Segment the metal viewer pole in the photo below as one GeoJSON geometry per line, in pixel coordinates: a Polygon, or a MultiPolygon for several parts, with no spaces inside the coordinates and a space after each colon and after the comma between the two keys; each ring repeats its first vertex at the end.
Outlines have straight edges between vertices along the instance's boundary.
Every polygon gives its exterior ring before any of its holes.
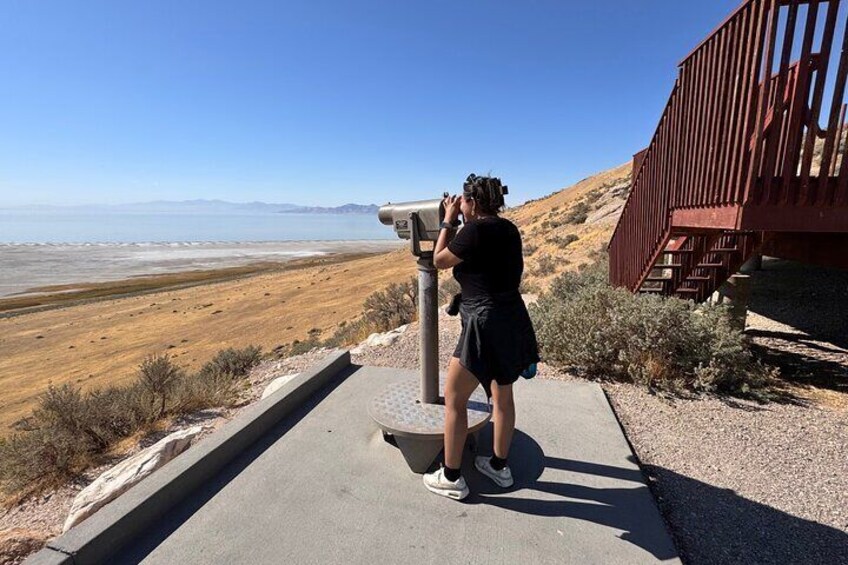
{"type": "Polygon", "coordinates": [[[419,350],[421,373],[420,401],[425,404],[437,404],[439,399],[438,332],[437,302],[438,298],[438,278],[437,271],[434,265],[432,253],[422,254],[417,263],[418,267],[419,299],[419,350]]]}

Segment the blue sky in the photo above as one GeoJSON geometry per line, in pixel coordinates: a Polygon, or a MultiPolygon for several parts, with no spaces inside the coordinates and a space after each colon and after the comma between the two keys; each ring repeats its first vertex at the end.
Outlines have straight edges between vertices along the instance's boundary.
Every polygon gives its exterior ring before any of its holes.
{"type": "Polygon", "coordinates": [[[464,2],[332,1],[204,1],[86,2],[7,0],[0,5],[0,205],[109,203],[200,198],[324,205],[373,203],[437,197],[444,190],[458,191],[467,173],[494,173],[511,186],[510,204],[545,195],[591,174],[623,162],[648,143],[676,76],[676,63],[738,5],[738,0],[572,2],[568,1],[464,2]]]}

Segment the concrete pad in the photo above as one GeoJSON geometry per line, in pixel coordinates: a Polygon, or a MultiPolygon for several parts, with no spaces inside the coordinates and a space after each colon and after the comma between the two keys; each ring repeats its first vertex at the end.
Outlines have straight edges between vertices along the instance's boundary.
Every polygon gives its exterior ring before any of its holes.
{"type": "MultiPolygon", "coordinates": [[[[517,410],[516,430],[509,458],[516,485],[502,490],[474,470],[471,451],[465,453],[462,470],[472,493],[461,503],[427,492],[420,476],[410,471],[398,449],[387,443],[366,410],[370,400],[386,386],[411,372],[360,366],[301,411],[294,412],[167,517],[159,526],[124,551],[115,562],[174,563],[506,563],[638,563],[679,562],[675,549],[618,424],[601,389],[595,384],[520,379],[514,388],[517,410]]],[[[479,452],[491,454],[492,423],[481,430],[479,452]]]]}

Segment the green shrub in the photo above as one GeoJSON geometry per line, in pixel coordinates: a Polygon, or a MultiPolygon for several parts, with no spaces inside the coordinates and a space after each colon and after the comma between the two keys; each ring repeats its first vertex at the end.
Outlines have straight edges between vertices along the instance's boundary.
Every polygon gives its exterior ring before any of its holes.
{"type": "Polygon", "coordinates": [[[416,278],[412,278],[406,283],[392,283],[385,289],[374,293],[367,297],[364,303],[364,317],[367,323],[371,324],[378,331],[388,331],[402,325],[410,323],[416,319],[417,310],[418,286],[416,278]]]}
{"type": "Polygon", "coordinates": [[[748,349],[743,333],[733,328],[727,308],[712,306],[697,306],[690,301],[652,296],[636,296],[623,289],[614,289],[607,284],[604,266],[595,266],[576,273],[568,272],[558,277],[530,309],[544,359],[551,364],[587,377],[629,381],[658,389],[744,393],[769,381],[770,370],[758,363],[748,349]]]}

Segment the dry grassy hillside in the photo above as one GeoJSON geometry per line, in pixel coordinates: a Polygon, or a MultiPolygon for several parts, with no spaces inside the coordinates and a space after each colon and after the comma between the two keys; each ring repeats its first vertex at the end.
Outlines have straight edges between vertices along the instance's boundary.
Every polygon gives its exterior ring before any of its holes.
{"type": "Polygon", "coordinates": [[[514,222],[521,230],[525,248],[525,287],[530,290],[543,290],[558,273],[588,263],[599,250],[606,247],[617,222],[630,187],[632,166],[629,162],[585,179],[573,186],[507,211],[505,216],[514,222]]]}
{"type": "Polygon", "coordinates": [[[366,296],[392,282],[407,280],[416,274],[416,268],[407,251],[402,250],[340,262],[329,259],[314,260],[311,266],[179,289],[98,301],[0,319],[0,438],[10,433],[9,425],[26,415],[49,384],[71,383],[87,390],[132,381],[139,362],[152,353],[170,353],[180,365],[195,370],[222,348],[260,345],[266,352],[296,339],[304,340],[311,329],[323,336],[331,335],[340,322],[358,317],[366,296]]]}

